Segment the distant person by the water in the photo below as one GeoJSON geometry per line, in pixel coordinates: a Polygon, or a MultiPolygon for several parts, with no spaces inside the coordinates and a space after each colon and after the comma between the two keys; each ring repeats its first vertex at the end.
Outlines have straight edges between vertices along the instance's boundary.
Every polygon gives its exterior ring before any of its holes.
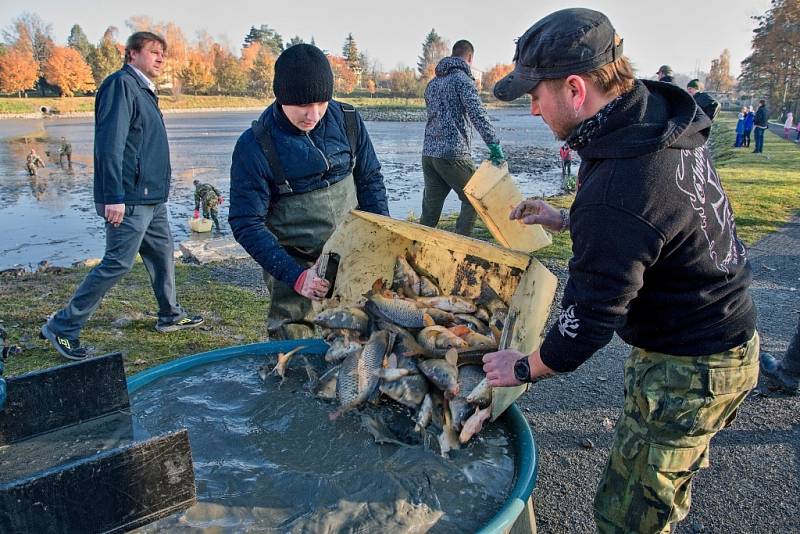
{"type": "Polygon", "coordinates": [[[36,149],[31,149],[29,153],[26,158],[26,169],[30,176],[37,176],[37,169],[45,167],[45,163],[38,155],[35,150],[36,149]]]}
{"type": "Polygon", "coordinates": [[[788,112],[786,119],[784,123],[784,138],[789,139],[789,134],[794,128],[794,120],[792,112],[788,112]]]}
{"type": "Polygon", "coordinates": [[[200,325],[204,320],[199,316],[189,316],[177,302],[175,286],[174,247],[166,204],[169,195],[171,172],[167,134],[159,108],[155,82],[163,68],[167,43],[162,37],[150,32],[135,32],[127,41],[125,51],[126,65],[105,79],[97,92],[95,103],[94,166],[94,200],[97,213],[105,219],[106,249],[102,261],[88,273],[66,306],[55,313],[41,329],[41,333],[63,357],[80,361],[89,355],[78,339],[82,328],[100,304],[106,293],[133,267],[137,254],[141,257],[149,275],[158,306],[157,332],[170,332],[200,325]]]}
{"type": "Polygon", "coordinates": [[[193,183],[195,187],[194,200],[194,218],[198,219],[200,215],[200,208],[202,208],[202,216],[207,219],[211,219],[215,228],[217,233],[221,233],[220,222],[219,224],[218,213],[219,205],[223,204],[223,198],[220,191],[212,185],[207,183],[203,183],[195,179],[193,183]]]}
{"type": "Polygon", "coordinates": [[[743,111],[745,115],[744,122],[744,133],[743,144],[742,146],[746,147],[750,147],[751,137],[751,133],[753,129],[754,124],[755,114],[753,107],[749,106],[750,107],[743,107],[743,111]]]}
{"type": "Polygon", "coordinates": [[[668,65],[662,65],[656,73],[658,81],[669,83],[674,83],[673,78],[673,73],[672,68],[668,65]]]}
{"type": "Polygon", "coordinates": [[[451,56],[442,59],[435,68],[435,76],[428,84],[425,90],[427,117],[422,156],[424,187],[420,224],[434,228],[439,221],[445,200],[451,190],[455,191],[461,201],[461,209],[455,227],[456,234],[471,236],[477,214],[462,190],[476,170],[471,155],[471,130],[473,125],[490,150],[489,159],[496,165],[500,165],[505,159],[495,128],[491,123],[479,95],[471,69],[474,53],[473,45],[469,41],[459,40],[453,47],[451,56]]]}
{"type": "Polygon", "coordinates": [[[757,110],[755,114],[754,122],[755,146],[753,153],[763,153],[764,134],[768,126],[768,113],[765,100],[761,99],[757,110]]]}
{"type": "Polygon", "coordinates": [[[72,155],[72,145],[62,135],[61,139],[61,143],[59,151],[59,165],[63,167],[63,158],[67,157],[68,167],[70,170],[72,167],[71,157],[72,155]]]}
{"type": "Polygon", "coordinates": [[[572,151],[568,144],[564,143],[560,148],[559,153],[562,165],[562,179],[565,179],[571,175],[572,151]]]}
{"type": "Polygon", "coordinates": [[[687,83],[687,92],[692,95],[700,109],[713,121],[717,116],[720,110],[720,105],[717,101],[704,91],[703,83],[698,79],[693,79],[687,83]]]}
{"type": "Polygon", "coordinates": [[[735,129],[736,136],[735,141],[734,147],[738,148],[744,146],[746,115],[747,111],[746,107],[742,107],[740,111],[737,116],[737,121],[735,129]]]}

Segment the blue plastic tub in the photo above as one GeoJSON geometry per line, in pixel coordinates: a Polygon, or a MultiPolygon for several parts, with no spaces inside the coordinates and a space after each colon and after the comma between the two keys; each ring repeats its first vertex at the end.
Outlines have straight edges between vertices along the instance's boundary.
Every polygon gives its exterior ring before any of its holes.
{"type": "MultiPolygon", "coordinates": [[[[478,533],[483,534],[503,533],[509,530],[525,509],[526,504],[535,486],[537,475],[537,461],[534,438],[531,429],[522,413],[516,405],[512,404],[502,415],[508,425],[515,434],[515,451],[518,462],[515,484],[500,510],[478,533]]],[[[287,351],[301,345],[306,347],[304,354],[324,354],[329,346],[320,339],[301,340],[265,342],[219,349],[181,358],[133,375],[127,380],[129,393],[133,393],[142,387],[164,376],[183,371],[205,364],[254,353],[273,354],[287,351]]]]}

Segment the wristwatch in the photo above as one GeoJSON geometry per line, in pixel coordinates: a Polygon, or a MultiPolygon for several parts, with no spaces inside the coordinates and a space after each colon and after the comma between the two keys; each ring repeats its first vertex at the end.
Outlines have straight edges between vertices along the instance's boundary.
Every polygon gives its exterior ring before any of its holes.
{"type": "Polygon", "coordinates": [[[532,383],[531,373],[529,361],[527,356],[525,356],[516,361],[514,365],[514,372],[515,378],[519,381],[523,383],[532,383]]]}

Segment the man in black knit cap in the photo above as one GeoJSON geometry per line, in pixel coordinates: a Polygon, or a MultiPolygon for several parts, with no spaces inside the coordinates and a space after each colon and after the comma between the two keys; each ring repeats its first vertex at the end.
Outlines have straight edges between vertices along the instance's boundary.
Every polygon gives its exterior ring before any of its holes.
{"type": "Polygon", "coordinates": [[[380,165],[362,119],[352,106],[333,100],[333,73],[326,57],[315,45],[299,44],[288,48],[276,60],[273,86],[275,100],[239,138],[232,156],[229,221],[234,237],[262,267],[271,297],[268,330],[272,339],[292,339],[312,337],[311,301],[324,298],[329,288],[329,282],[318,275],[315,266],[324,245],[337,225],[350,210],[357,209],[388,216],[388,205],[380,165]]]}
{"type": "Polygon", "coordinates": [[[706,146],[711,122],[687,92],[671,83],[635,79],[632,66],[623,53],[623,41],[604,14],[586,9],[565,9],[546,16],[518,39],[515,70],[494,86],[495,97],[506,102],[528,94],[531,98],[531,115],[538,116],[582,158],[572,208],[558,211],[542,200],[528,199],[511,211],[510,218],[570,233],[573,253],[559,317],[537,350],[528,355],[510,349],[484,355],[486,376],[490,386],[514,386],[576,369],[617,335],[632,347],[624,366],[624,404],[594,503],[595,521],[600,532],[666,533],[687,515],[690,506],[692,478],[708,464],[710,438],[731,423],[738,407],[758,381],[759,342],[754,305],[748,290],[752,275],[743,244],[738,239],[732,210],[706,146]]]}

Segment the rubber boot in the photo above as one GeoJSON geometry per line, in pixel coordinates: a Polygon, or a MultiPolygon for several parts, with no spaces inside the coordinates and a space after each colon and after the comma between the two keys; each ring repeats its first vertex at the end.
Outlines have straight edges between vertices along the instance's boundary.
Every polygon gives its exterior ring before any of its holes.
{"type": "Polygon", "coordinates": [[[798,395],[800,386],[800,379],[795,375],[784,369],[783,363],[767,352],[762,352],[760,356],[760,368],[763,375],[767,377],[768,387],[771,389],[777,389],[789,395],[798,395]]]}

